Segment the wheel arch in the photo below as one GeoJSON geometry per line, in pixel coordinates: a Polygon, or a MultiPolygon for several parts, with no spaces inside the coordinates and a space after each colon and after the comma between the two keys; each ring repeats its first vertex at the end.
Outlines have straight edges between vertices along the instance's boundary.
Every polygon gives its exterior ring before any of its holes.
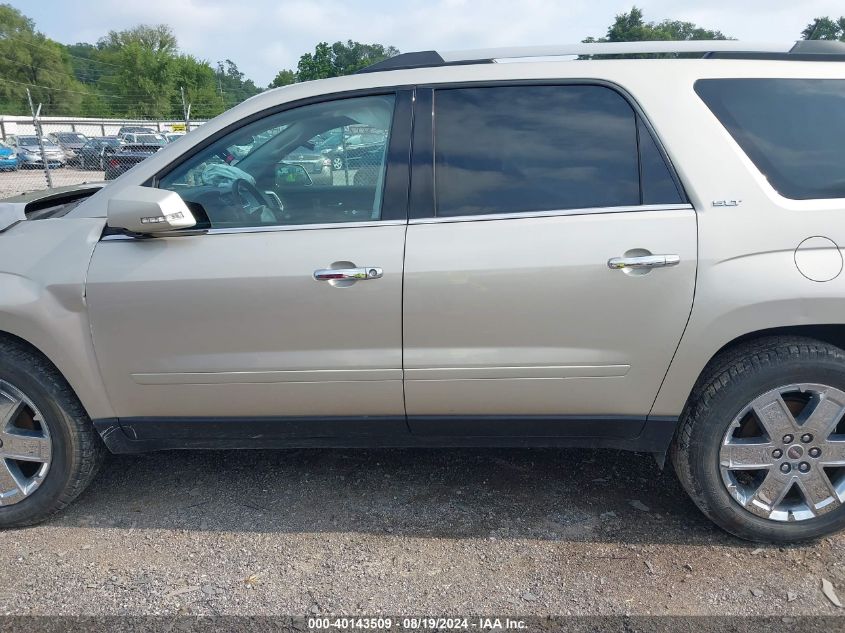
{"type": "Polygon", "coordinates": [[[79,368],[69,367],[67,362],[56,362],[56,355],[45,352],[40,345],[7,329],[0,329],[0,345],[9,344],[26,350],[46,361],[70,386],[74,393],[80,401],[87,414],[92,418],[103,417],[101,414],[104,410],[111,414],[111,407],[103,392],[99,392],[93,385],[81,378],[79,368]]]}
{"type": "MultiPolygon", "coordinates": [[[[696,388],[707,375],[714,361],[724,354],[737,347],[761,339],[778,336],[792,336],[812,339],[826,343],[845,350],[845,324],[828,323],[824,324],[805,324],[770,327],[751,331],[738,335],[726,342],[714,352],[699,362],[700,368],[692,381],[688,384],[683,393],[683,399],[675,398],[676,401],[684,403],[682,408],[676,412],[680,414],[687,405],[696,388]]],[[[666,386],[665,381],[658,398],[662,395],[666,386]]],[[[652,415],[656,414],[653,408],[652,415]]]]}

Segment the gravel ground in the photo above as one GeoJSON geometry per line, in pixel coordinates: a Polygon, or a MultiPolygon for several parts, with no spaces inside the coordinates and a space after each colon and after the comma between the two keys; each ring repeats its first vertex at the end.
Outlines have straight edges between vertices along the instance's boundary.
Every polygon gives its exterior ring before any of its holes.
{"type": "Polygon", "coordinates": [[[210,615],[335,614],[661,615],[722,614],[794,616],[842,614],[821,591],[823,577],[845,598],[845,534],[809,545],[783,548],[761,547],[734,539],[712,526],[685,496],[671,471],[660,472],[650,456],[609,451],[515,450],[298,450],[266,452],[178,452],[112,457],[89,491],[65,512],[44,525],[4,533],[0,559],[0,614],[87,615],[197,614],[210,615]]]}
{"type": "MultiPolygon", "coordinates": [[[[18,169],[17,171],[7,172],[0,172],[0,199],[13,196],[22,193],[47,189],[47,183],[44,171],[40,169],[18,169]]],[[[104,173],[100,171],[81,170],[74,167],[63,167],[65,168],[51,170],[54,187],[78,184],[85,182],[97,182],[103,180],[104,173]]]]}

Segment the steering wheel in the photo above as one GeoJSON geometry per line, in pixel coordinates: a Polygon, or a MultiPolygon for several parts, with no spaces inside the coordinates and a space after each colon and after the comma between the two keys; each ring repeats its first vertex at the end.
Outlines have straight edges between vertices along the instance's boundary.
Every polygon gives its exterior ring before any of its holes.
{"type": "Polygon", "coordinates": [[[268,210],[280,224],[279,214],[283,209],[278,198],[264,194],[248,180],[241,178],[237,178],[232,181],[231,188],[232,193],[236,200],[242,207],[245,219],[254,222],[257,213],[259,217],[264,210],[268,210]]]}

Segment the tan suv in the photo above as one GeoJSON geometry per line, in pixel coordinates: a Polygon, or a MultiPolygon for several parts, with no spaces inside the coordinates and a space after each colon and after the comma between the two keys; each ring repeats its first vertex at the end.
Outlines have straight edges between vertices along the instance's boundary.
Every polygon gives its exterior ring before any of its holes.
{"type": "Polygon", "coordinates": [[[141,163],[112,184],[5,201],[0,211],[0,525],[15,526],[39,521],[69,503],[91,481],[105,453],[188,448],[423,446],[587,446],[649,451],[662,463],[668,450],[684,486],[705,515],[741,538],[787,542],[816,537],[845,526],[845,279],[840,244],[845,242],[845,44],[818,42],[776,47],[722,41],[616,44],[400,55],[354,76],[293,85],[255,96],[141,163]],[[293,154],[318,151],[328,136],[344,141],[364,128],[383,140],[318,183],[293,154]],[[657,59],[601,59],[622,54],[658,54],[657,59]],[[528,63],[491,63],[522,57],[547,59],[528,63]]]}

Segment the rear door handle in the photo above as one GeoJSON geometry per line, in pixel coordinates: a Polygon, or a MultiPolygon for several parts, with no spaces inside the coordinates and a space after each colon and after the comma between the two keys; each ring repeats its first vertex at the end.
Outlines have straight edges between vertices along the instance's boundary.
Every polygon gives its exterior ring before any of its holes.
{"type": "Polygon", "coordinates": [[[664,255],[648,255],[628,257],[615,257],[608,260],[607,264],[608,268],[615,270],[632,269],[647,269],[676,266],[680,263],[680,256],[673,254],[668,254],[664,255]]]}
{"type": "Polygon", "coordinates": [[[314,271],[313,278],[318,281],[359,281],[379,279],[383,276],[383,272],[382,268],[376,267],[355,267],[357,268],[334,269],[319,269],[314,271]]]}

